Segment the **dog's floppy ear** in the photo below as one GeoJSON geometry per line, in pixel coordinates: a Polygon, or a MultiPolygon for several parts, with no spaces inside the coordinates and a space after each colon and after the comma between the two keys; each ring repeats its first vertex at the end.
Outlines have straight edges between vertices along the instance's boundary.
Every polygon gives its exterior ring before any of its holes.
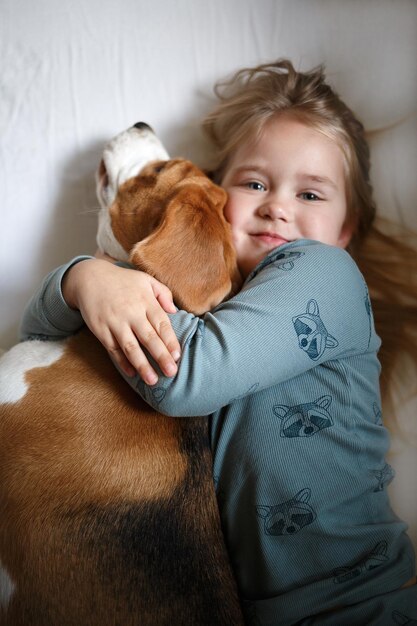
{"type": "Polygon", "coordinates": [[[230,227],[223,215],[223,209],[227,196],[221,188],[213,186],[213,193],[196,184],[184,186],[168,203],[162,221],[157,229],[148,237],[134,246],[131,252],[131,261],[136,267],[152,275],[169,287],[173,294],[174,300],[179,307],[196,314],[201,314],[211,309],[228,296],[231,292],[237,271],[235,252],[232,244],[230,227]]]}

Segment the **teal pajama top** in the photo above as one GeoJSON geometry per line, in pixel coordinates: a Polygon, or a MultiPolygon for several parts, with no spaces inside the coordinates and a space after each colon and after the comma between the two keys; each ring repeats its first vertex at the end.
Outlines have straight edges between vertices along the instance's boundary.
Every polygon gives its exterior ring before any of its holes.
{"type": "MultiPolygon", "coordinates": [[[[160,412],[174,416],[209,416],[214,478],[225,536],[249,624],[299,624],[396,624],[395,614],[417,620],[416,591],[399,591],[415,573],[413,548],[406,532],[406,524],[395,515],[388,501],[387,486],[395,475],[385,459],[390,440],[382,418],[379,385],[380,365],[377,357],[380,341],[375,331],[370,300],[364,279],[349,254],[341,249],[310,240],[299,240],[277,247],[252,272],[237,295],[200,318],[181,310],[169,317],[183,349],[176,378],[160,377],[155,387],[148,387],[137,377],[125,379],[149,403],[160,412]],[[333,619],[326,611],[344,607],[333,619]]],[[[64,273],[78,258],[50,273],[27,307],[21,327],[22,338],[58,339],[77,331],[83,323],[79,313],[66,307],[59,284],[64,273]]]]}

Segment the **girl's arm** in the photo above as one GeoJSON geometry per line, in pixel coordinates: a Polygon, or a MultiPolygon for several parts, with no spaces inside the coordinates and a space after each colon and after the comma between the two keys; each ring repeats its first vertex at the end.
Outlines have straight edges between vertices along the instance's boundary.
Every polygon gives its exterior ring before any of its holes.
{"type": "Polygon", "coordinates": [[[370,368],[378,368],[376,354],[380,342],[375,333],[366,285],[355,263],[344,250],[311,241],[296,241],[279,248],[270,255],[248,280],[237,295],[200,319],[181,310],[170,318],[182,347],[182,355],[176,377],[172,379],[161,377],[156,387],[146,388],[137,377],[128,381],[148,403],[162,413],[177,416],[207,415],[239,398],[296,377],[317,366],[332,361],[339,361],[342,371],[348,362],[350,367],[358,355],[368,359],[370,368]]]}
{"type": "Polygon", "coordinates": [[[68,263],[59,267],[47,275],[38,289],[27,304],[20,324],[19,337],[21,341],[32,339],[49,339],[56,340],[64,338],[78,331],[84,324],[82,316],[78,310],[74,310],[69,307],[64,298],[61,287],[63,275],[81,261],[92,257],[80,256],[68,263]]]}
{"type": "Polygon", "coordinates": [[[62,339],[78,331],[85,322],[106,348],[113,359],[126,375],[133,376],[137,371],[148,384],[156,383],[157,376],[136,339],[139,335],[144,346],[166,376],[173,376],[177,370],[176,361],[180,354],[180,347],[165,310],[176,311],[170,291],[155,279],[141,272],[118,267],[106,261],[87,257],[78,257],[68,264],[60,267],[45,278],[40,288],[27,305],[21,324],[20,339],[62,339]],[[136,369],[129,362],[134,362],[136,369]]]}
{"type": "MultiPolygon", "coordinates": [[[[160,375],[158,383],[152,387],[145,386],[137,375],[127,378],[130,385],[160,412],[172,415],[200,415],[209,414],[237,398],[297,376],[323,362],[368,352],[373,357],[379,344],[374,332],[366,286],[353,260],[342,250],[315,242],[299,241],[282,246],[272,253],[246,282],[240,293],[200,319],[184,311],[169,315],[182,349],[176,378],[168,378],[158,371],[157,365],[147,354],[160,375]]],[[[118,297],[118,282],[109,277],[110,265],[104,285],[97,279],[95,289],[84,289],[85,304],[79,305],[103,316],[104,328],[111,328],[113,315],[108,315],[118,297]]],[[[122,297],[128,293],[130,312],[126,315],[124,308],[116,304],[113,312],[117,324],[127,327],[134,343],[140,341],[143,345],[149,339],[139,324],[134,326],[136,318],[136,298],[129,289],[124,287],[122,297]]],[[[130,285],[136,272],[115,267],[124,274],[130,285]]],[[[146,303],[142,307],[147,318],[146,303]]]]}

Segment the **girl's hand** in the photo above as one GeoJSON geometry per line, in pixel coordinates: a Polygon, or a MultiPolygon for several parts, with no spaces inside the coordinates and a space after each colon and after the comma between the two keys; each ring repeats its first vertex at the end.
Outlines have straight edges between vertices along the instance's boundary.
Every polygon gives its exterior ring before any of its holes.
{"type": "Polygon", "coordinates": [[[170,290],[148,274],[134,270],[121,268],[103,259],[91,259],[82,261],[71,267],[64,277],[62,287],[65,300],[71,308],[79,309],[86,324],[96,336],[119,366],[129,376],[134,376],[137,372],[145,383],[152,385],[158,381],[157,374],[148,361],[141,347],[142,344],[153,357],[165,375],[174,376],[177,371],[176,361],[180,358],[180,346],[167,315],[176,311],[170,290]]]}

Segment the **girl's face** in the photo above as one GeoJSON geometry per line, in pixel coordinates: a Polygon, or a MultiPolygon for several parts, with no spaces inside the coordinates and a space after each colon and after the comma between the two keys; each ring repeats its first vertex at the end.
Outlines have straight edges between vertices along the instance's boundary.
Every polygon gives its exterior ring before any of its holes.
{"type": "Polygon", "coordinates": [[[346,216],[346,202],[343,155],[338,145],[318,131],[294,119],[285,116],[275,118],[266,125],[259,141],[242,144],[231,157],[221,183],[229,195],[224,215],[231,225],[240,269],[245,278],[271,250],[286,242],[306,238],[344,248],[348,245],[352,232],[345,224],[346,216]]]}

